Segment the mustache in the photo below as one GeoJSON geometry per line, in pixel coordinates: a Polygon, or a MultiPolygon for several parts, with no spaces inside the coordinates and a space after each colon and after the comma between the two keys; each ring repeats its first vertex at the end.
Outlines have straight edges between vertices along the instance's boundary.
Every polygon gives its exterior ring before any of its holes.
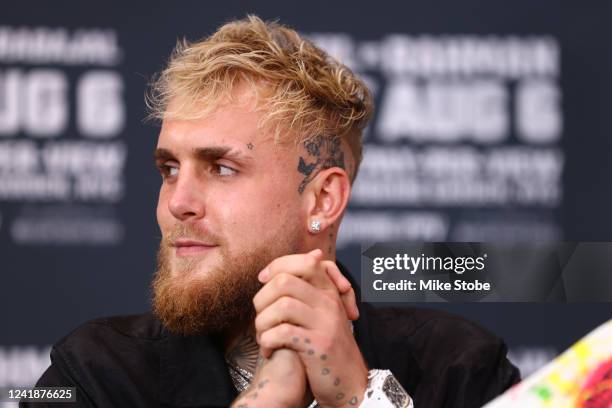
{"type": "Polygon", "coordinates": [[[204,242],[210,244],[214,244],[219,245],[223,243],[222,237],[209,231],[202,230],[202,229],[191,224],[176,223],[170,231],[169,233],[162,237],[162,245],[167,246],[173,246],[178,239],[187,239],[204,242]]]}

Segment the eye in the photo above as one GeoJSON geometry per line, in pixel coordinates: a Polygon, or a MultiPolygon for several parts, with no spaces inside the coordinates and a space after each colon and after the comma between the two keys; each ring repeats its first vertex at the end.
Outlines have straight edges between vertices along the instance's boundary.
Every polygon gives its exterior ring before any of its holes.
{"type": "Polygon", "coordinates": [[[216,164],[215,166],[215,170],[219,176],[225,177],[230,176],[231,176],[237,173],[238,172],[234,169],[230,167],[220,164],[216,164]]]}
{"type": "Polygon", "coordinates": [[[163,179],[169,178],[170,177],[174,177],[178,175],[179,169],[176,165],[172,164],[172,162],[164,162],[166,163],[161,163],[157,165],[158,168],[163,179]]]}

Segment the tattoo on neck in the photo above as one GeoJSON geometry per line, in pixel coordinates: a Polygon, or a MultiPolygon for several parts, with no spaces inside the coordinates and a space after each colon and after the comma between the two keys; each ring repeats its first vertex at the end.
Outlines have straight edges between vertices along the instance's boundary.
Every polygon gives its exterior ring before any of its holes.
{"type": "Polygon", "coordinates": [[[304,190],[307,184],[322,170],[334,167],[338,167],[345,169],[344,153],[341,149],[341,138],[337,136],[326,137],[322,136],[317,136],[304,142],[304,146],[307,152],[307,158],[300,157],[297,170],[305,176],[298,188],[300,195],[304,190]],[[314,159],[314,161],[309,160],[314,159]]]}
{"type": "Polygon", "coordinates": [[[253,374],[256,372],[259,363],[259,350],[255,338],[250,334],[244,334],[239,340],[234,347],[233,347],[226,352],[226,359],[232,364],[248,371],[253,374]]]}

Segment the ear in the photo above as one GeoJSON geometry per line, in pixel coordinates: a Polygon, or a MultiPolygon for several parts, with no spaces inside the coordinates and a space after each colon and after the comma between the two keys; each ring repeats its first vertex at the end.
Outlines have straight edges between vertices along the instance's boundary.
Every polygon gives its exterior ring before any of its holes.
{"type": "Polygon", "coordinates": [[[347,206],[351,190],[351,186],[349,178],[346,172],[342,169],[337,167],[327,169],[323,170],[318,174],[304,193],[308,195],[306,202],[307,210],[306,227],[310,233],[315,234],[328,228],[339,220],[347,206]],[[319,231],[312,230],[313,222],[314,221],[319,223],[319,231]]]}

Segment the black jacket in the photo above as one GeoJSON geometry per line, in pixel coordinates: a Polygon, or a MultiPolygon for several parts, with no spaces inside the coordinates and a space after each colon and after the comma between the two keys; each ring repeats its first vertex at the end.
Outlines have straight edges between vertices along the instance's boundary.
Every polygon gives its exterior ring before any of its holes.
{"type": "MultiPolygon", "coordinates": [[[[38,382],[36,386],[77,386],[78,407],[228,407],[237,394],[230,379],[219,340],[212,337],[181,337],[168,332],[152,314],[107,318],[90,321],[77,329],[54,346],[51,354],[52,364],[38,382]]],[[[506,347],[500,339],[476,325],[464,319],[441,311],[407,308],[377,308],[362,302],[360,306],[361,317],[354,324],[355,336],[369,367],[389,369],[414,399],[415,408],[440,407],[479,407],[520,380],[518,371],[506,358],[506,347]]],[[[33,407],[45,406],[35,403],[33,407]]],[[[64,408],[68,404],[57,404],[64,408]]]]}

